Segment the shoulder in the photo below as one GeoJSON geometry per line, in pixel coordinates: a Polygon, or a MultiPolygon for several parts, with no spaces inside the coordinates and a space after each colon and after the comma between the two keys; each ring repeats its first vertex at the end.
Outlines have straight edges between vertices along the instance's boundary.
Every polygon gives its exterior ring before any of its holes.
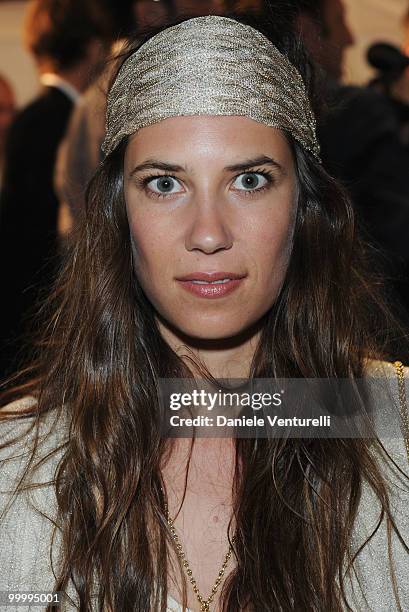
{"type": "MultiPolygon", "coordinates": [[[[400,599],[406,609],[409,604],[409,593],[406,577],[409,571],[409,554],[394,530],[389,534],[386,516],[382,516],[382,505],[371,484],[364,479],[359,505],[359,509],[353,531],[352,546],[355,552],[363,546],[354,565],[361,582],[352,580],[354,603],[357,609],[367,609],[368,604],[372,610],[387,609],[389,602],[394,601],[394,595],[388,557],[388,547],[391,546],[394,561],[400,599]],[[365,592],[367,604],[363,603],[361,587],[365,592]]],[[[409,459],[403,429],[399,430],[401,423],[397,369],[394,363],[378,360],[367,360],[365,370],[365,375],[371,395],[372,406],[376,415],[375,420],[378,437],[388,456],[382,450],[377,443],[371,447],[387,486],[391,512],[396,526],[404,540],[409,528],[409,459]],[[398,426],[392,433],[388,428],[394,419],[398,426]]],[[[406,386],[409,378],[409,367],[403,367],[403,373],[406,386]]],[[[405,388],[409,399],[409,387],[405,388]]]]}
{"type": "Polygon", "coordinates": [[[42,114],[49,104],[48,97],[44,95],[40,95],[34,99],[24,107],[18,111],[10,128],[10,133],[12,134],[17,131],[28,127],[35,126],[35,122],[42,114]]]}
{"type": "Polygon", "coordinates": [[[70,110],[72,108],[73,104],[66,94],[56,87],[45,87],[39,96],[32,101],[22,112],[22,114],[31,115],[41,114],[45,111],[54,110],[54,108],[56,113],[62,109],[70,110]]]}
{"type": "Polygon", "coordinates": [[[31,396],[25,396],[2,407],[0,411],[0,551],[0,590],[25,590],[46,592],[53,590],[54,584],[53,570],[58,559],[60,547],[60,526],[58,520],[58,507],[55,489],[55,475],[65,451],[66,431],[66,419],[56,410],[40,416],[35,409],[38,400],[31,396]],[[13,412],[18,413],[11,418],[3,418],[3,414],[13,412]],[[33,407],[33,414],[24,417],[24,411],[33,407]],[[19,435],[20,440],[5,447],[4,445],[14,440],[19,435]],[[33,454],[33,443],[37,439],[37,447],[33,454]],[[29,465],[32,457],[34,461],[29,465]]]}
{"type": "MultiPolygon", "coordinates": [[[[394,365],[398,362],[392,362],[380,360],[372,359],[366,359],[364,362],[364,367],[365,375],[369,377],[381,376],[389,378],[397,377],[398,373],[396,365],[394,365]]],[[[405,379],[409,377],[409,367],[403,364],[403,374],[405,379]]]]}
{"type": "Polygon", "coordinates": [[[34,467],[30,474],[40,481],[49,481],[63,448],[68,440],[68,418],[61,408],[41,414],[37,410],[37,398],[28,395],[9,403],[0,409],[0,501],[4,493],[12,490],[25,472],[30,463],[32,457],[34,464],[38,463],[38,469],[34,467]]]}
{"type": "Polygon", "coordinates": [[[53,91],[47,90],[18,112],[10,128],[8,140],[23,136],[27,139],[27,130],[29,133],[36,133],[41,132],[43,138],[48,136],[44,126],[51,127],[55,122],[59,125],[64,123],[68,118],[72,105],[66,96],[54,88],[48,88],[53,91]]]}
{"type": "Polygon", "coordinates": [[[37,403],[36,397],[28,395],[12,401],[0,408],[0,462],[6,457],[8,458],[10,453],[8,444],[12,440],[30,429],[34,421],[34,414],[33,410],[37,403]]]}
{"type": "Polygon", "coordinates": [[[49,553],[54,528],[57,524],[57,503],[54,484],[55,473],[62,456],[64,438],[61,434],[61,428],[55,420],[56,415],[51,413],[39,418],[34,411],[32,415],[24,416],[24,412],[27,408],[35,406],[37,400],[29,395],[5,405],[0,412],[0,527],[0,567],[4,568],[0,575],[0,590],[21,590],[23,584],[26,590],[52,590],[53,580],[52,573],[49,563],[49,553]],[[17,416],[4,418],[3,413],[17,411],[17,416]]]}
{"type": "Polygon", "coordinates": [[[48,433],[53,433],[52,439],[57,440],[65,438],[67,435],[68,415],[67,408],[64,404],[55,409],[44,412],[39,412],[38,399],[33,395],[24,395],[5,404],[0,407],[0,461],[3,457],[1,448],[2,449],[4,442],[11,437],[15,438],[18,433],[31,428],[36,424],[41,439],[48,433]]]}
{"type": "Polygon", "coordinates": [[[365,373],[371,405],[372,414],[377,433],[382,444],[399,466],[403,470],[409,475],[409,367],[405,366],[401,368],[396,367],[396,362],[392,362],[377,360],[366,360],[365,373]],[[399,372],[403,374],[402,379],[399,372]]]}
{"type": "Polygon", "coordinates": [[[402,399],[401,395],[403,390],[409,400],[409,368],[398,361],[392,362],[374,359],[366,359],[364,362],[364,377],[371,389],[382,388],[386,389],[393,399],[397,402],[402,399]],[[403,386],[400,384],[403,380],[403,386]]]}
{"type": "Polygon", "coordinates": [[[405,402],[409,401],[409,367],[405,366],[399,361],[393,362],[378,360],[364,360],[364,378],[366,379],[369,389],[380,392],[379,400],[385,401],[387,397],[402,409],[401,413],[405,412],[405,402]],[[385,392],[384,396],[381,391],[385,392]]]}
{"type": "Polygon", "coordinates": [[[345,101],[358,110],[361,110],[365,113],[371,115],[381,113],[381,112],[392,113],[392,109],[390,103],[385,95],[371,88],[353,85],[336,85],[333,91],[336,98],[340,101],[345,101]]]}

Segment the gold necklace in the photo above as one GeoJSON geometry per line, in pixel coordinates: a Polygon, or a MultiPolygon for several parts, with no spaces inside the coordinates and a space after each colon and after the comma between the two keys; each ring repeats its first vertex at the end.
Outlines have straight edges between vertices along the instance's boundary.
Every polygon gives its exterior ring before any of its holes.
{"type": "MultiPolygon", "coordinates": [[[[178,555],[183,568],[185,569],[201,607],[201,612],[210,612],[210,605],[213,601],[232,553],[232,545],[230,545],[221,569],[216,580],[209,597],[205,600],[200,593],[195,579],[193,575],[184,551],[181,545],[172,520],[169,514],[167,505],[165,501],[165,511],[167,516],[167,520],[171,533],[176,545],[178,555]]],[[[404,367],[401,361],[395,361],[394,364],[398,380],[399,398],[399,409],[404,432],[404,439],[408,460],[409,462],[409,417],[406,396],[404,373],[404,367]]],[[[235,536],[232,539],[232,544],[234,544],[235,536]]],[[[352,547],[352,542],[349,546],[352,547]]]]}
{"type": "Polygon", "coordinates": [[[395,361],[394,364],[396,371],[398,379],[399,399],[399,408],[401,419],[402,424],[404,431],[404,441],[409,462],[409,417],[406,398],[405,382],[404,371],[404,367],[401,361],[395,361]]]}
{"type": "MultiPolygon", "coordinates": [[[[194,577],[188,561],[181,545],[172,520],[169,514],[167,503],[165,501],[165,510],[170,531],[175,542],[178,556],[181,564],[188,576],[194,592],[200,604],[200,608],[201,612],[210,612],[210,606],[219,587],[226,569],[229,560],[232,554],[233,546],[235,539],[234,535],[217,578],[212,588],[210,596],[205,600],[198,589],[196,580],[194,577]]],[[[161,486],[162,491],[163,493],[163,488],[161,486]]]]}

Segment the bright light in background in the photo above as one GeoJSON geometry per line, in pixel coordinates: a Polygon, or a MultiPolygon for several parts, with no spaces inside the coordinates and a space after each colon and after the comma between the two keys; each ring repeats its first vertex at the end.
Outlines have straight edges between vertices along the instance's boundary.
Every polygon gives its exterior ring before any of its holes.
{"type": "Polygon", "coordinates": [[[344,0],[347,10],[347,16],[355,37],[355,45],[346,51],[345,81],[349,83],[365,84],[371,79],[374,73],[366,62],[366,53],[369,46],[376,42],[388,42],[400,48],[405,43],[406,51],[409,55],[409,40],[404,41],[403,16],[408,10],[408,0],[344,0]]]}

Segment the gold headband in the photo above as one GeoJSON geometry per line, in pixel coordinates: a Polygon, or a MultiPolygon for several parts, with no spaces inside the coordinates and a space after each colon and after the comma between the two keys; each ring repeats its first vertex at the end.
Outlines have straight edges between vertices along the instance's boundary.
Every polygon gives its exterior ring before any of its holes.
{"type": "Polygon", "coordinates": [[[122,139],[140,129],[170,117],[196,115],[245,116],[266,125],[287,131],[320,161],[320,149],[316,134],[316,123],[301,75],[283,54],[260,32],[233,19],[217,16],[205,16],[190,19],[162,31],[147,41],[123,63],[107,97],[106,133],[102,148],[106,155],[112,152],[122,139]]]}

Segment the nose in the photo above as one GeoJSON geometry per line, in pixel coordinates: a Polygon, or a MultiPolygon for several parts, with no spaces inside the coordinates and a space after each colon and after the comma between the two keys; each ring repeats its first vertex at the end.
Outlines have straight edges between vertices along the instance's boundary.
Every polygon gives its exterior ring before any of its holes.
{"type": "Polygon", "coordinates": [[[193,219],[186,234],[185,242],[185,246],[188,251],[199,250],[207,254],[213,253],[219,250],[227,250],[231,248],[233,243],[233,238],[231,230],[228,225],[227,216],[220,202],[214,201],[203,200],[199,202],[195,202],[193,219]]]}

